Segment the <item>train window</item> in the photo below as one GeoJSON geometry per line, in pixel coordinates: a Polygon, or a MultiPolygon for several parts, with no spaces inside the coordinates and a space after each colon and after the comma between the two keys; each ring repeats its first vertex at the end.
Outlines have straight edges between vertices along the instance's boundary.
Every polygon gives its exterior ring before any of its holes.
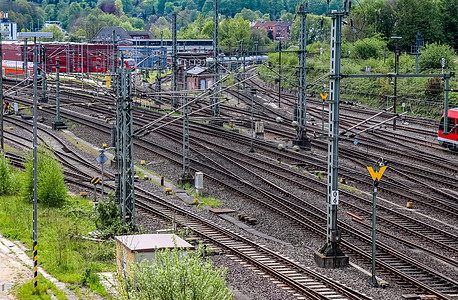
{"type": "MultiPolygon", "coordinates": [[[[452,118],[448,118],[447,126],[449,131],[453,126],[455,126],[456,122],[456,119],[452,118]]],[[[442,117],[440,123],[439,129],[440,131],[444,131],[444,117],[442,117]]],[[[456,129],[455,132],[456,134],[456,129]]]]}

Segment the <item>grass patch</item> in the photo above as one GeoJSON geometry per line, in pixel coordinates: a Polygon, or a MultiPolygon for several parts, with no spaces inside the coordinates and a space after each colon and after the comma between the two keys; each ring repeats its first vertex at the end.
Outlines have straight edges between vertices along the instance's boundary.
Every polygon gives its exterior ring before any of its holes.
{"type": "MultiPolygon", "coordinates": [[[[106,271],[115,271],[115,245],[113,241],[103,242],[98,242],[81,239],[96,228],[93,219],[92,206],[89,205],[89,200],[78,197],[73,197],[60,208],[43,207],[39,202],[38,211],[38,263],[60,281],[67,283],[78,284],[82,281],[82,275],[88,265],[95,265],[97,270],[106,271]]],[[[28,249],[32,249],[32,203],[25,201],[17,196],[1,196],[0,201],[0,230],[6,237],[23,242],[28,249]]],[[[25,251],[30,256],[32,251],[25,251]]]]}
{"type": "Polygon", "coordinates": [[[60,133],[61,135],[73,145],[82,151],[91,155],[95,157],[97,157],[100,153],[95,149],[85,144],[78,141],[71,136],[65,133],[61,132],[60,133]]]}
{"type": "Polygon", "coordinates": [[[360,194],[362,193],[360,189],[358,189],[358,188],[343,184],[339,183],[338,182],[338,187],[342,189],[356,194],[360,194]]]}
{"type": "Polygon", "coordinates": [[[19,299],[34,300],[43,300],[52,299],[51,296],[52,294],[58,298],[56,299],[62,300],[66,300],[68,299],[63,291],[59,290],[54,284],[46,279],[40,274],[38,276],[38,283],[37,288],[33,288],[33,281],[30,281],[14,289],[13,290],[19,299]]]}
{"type": "Polygon", "coordinates": [[[211,197],[205,197],[201,196],[194,191],[193,190],[192,195],[193,197],[199,200],[199,206],[202,207],[208,206],[209,207],[217,207],[221,206],[221,202],[219,199],[211,197]]]}

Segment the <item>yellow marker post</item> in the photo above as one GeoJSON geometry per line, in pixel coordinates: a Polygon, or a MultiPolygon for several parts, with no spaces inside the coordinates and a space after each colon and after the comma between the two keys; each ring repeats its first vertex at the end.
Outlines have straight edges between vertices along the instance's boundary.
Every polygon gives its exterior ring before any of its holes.
{"type": "Polygon", "coordinates": [[[381,180],[381,178],[387,167],[386,166],[382,166],[379,171],[374,171],[373,168],[368,166],[367,168],[373,180],[376,181],[377,179],[377,181],[381,180]]]}
{"type": "Polygon", "coordinates": [[[324,138],[325,134],[324,133],[324,104],[326,99],[328,95],[328,94],[327,92],[324,96],[321,92],[320,95],[322,99],[322,131],[321,138],[324,138]]]}
{"type": "MultiPolygon", "coordinates": [[[[387,166],[382,165],[378,171],[374,171],[373,167],[368,166],[367,168],[373,180],[373,198],[372,221],[372,280],[371,278],[373,287],[378,287],[379,285],[376,278],[375,271],[376,265],[375,267],[376,251],[376,201],[377,189],[379,182],[387,168],[387,166]]],[[[381,160],[382,164],[386,163],[382,158],[381,160]]]]}

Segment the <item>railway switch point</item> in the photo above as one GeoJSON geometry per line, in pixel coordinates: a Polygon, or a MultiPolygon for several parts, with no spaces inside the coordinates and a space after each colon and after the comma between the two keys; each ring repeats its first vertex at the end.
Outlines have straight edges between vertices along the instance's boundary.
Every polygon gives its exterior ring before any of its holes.
{"type": "Polygon", "coordinates": [[[406,207],[410,209],[414,208],[413,207],[413,202],[407,202],[406,207]]]}

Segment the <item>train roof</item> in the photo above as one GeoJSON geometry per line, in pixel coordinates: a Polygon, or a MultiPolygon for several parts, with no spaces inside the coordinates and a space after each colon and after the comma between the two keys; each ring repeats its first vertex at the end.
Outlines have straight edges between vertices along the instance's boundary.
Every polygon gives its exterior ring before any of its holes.
{"type": "Polygon", "coordinates": [[[449,109],[448,113],[448,117],[451,118],[458,118],[458,106],[457,108],[449,109]]]}

